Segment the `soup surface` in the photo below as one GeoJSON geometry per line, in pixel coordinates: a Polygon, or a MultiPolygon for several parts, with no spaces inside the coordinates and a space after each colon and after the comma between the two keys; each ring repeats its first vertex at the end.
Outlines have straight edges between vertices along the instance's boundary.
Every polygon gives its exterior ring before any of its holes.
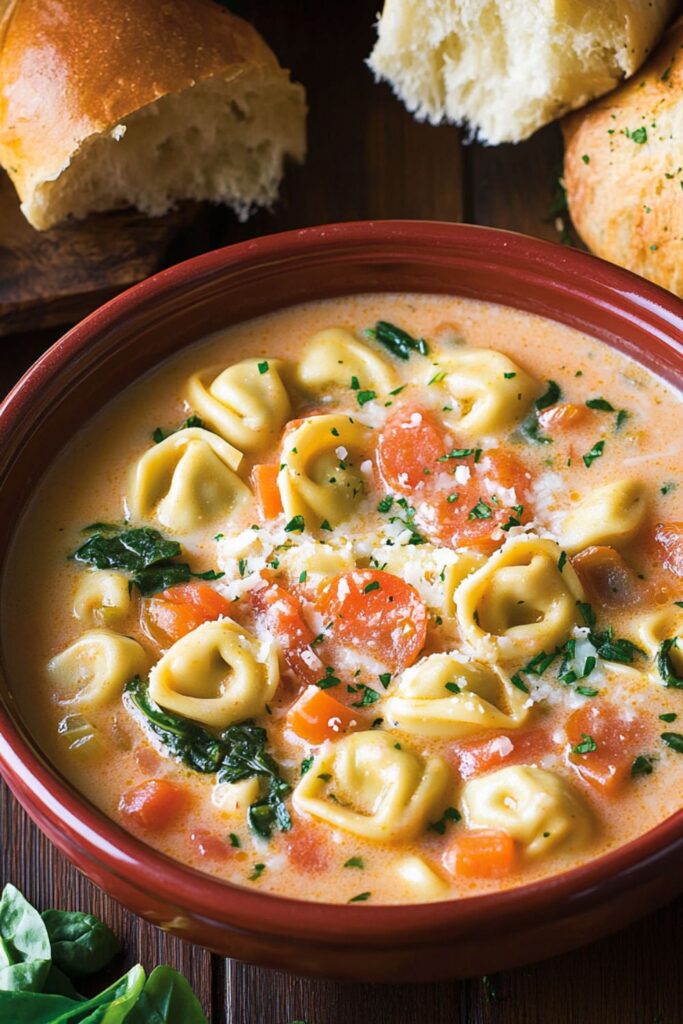
{"type": "Polygon", "coordinates": [[[505,888],[575,866],[644,833],[680,807],[683,800],[683,528],[679,396],[652,374],[605,345],[553,322],[502,307],[442,296],[374,295],[304,305],[231,328],[188,348],[133,385],[92,419],[56,461],[20,522],[3,586],[3,657],[17,700],[39,743],[68,779],[111,818],[171,857],[234,883],[311,900],[366,903],[419,902],[505,888]]]}

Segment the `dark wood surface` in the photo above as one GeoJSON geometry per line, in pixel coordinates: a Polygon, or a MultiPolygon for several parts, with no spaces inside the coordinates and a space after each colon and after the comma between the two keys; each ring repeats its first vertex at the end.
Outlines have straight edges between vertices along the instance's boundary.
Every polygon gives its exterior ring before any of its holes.
{"type": "MultiPolygon", "coordinates": [[[[414,122],[385,86],[375,86],[362,62],[371,47],[376,0],[297,0],[296,4],[273,0],[235,3],[255,23],[309,91],[309,161],[289,174],[279,207],[239,226],[225,210],[209,209],[172,246],[169,259],[257,234],[337,220],[391,217],[459,219],[518,230],[557,240],[559,228],[551,214],[561,151],[559,131],[553,126],[519,147],[462,146],[458,132],[451,128],[434,129],[414,122]]],[[[169,963],[186,973],[203,1002],[210,1024],[365,1024],[675,1024],[683,1023],[683,973],[680,966],[680,937],[683,930],[683,899],[617,935],[566,956],[500,975],[489,984],[481,979],[426,986],[358,986],[305,980],[222,960],[168,936],[131,915],[85,880],[47,843],[3,787],[0,797],[0,881],[13,881],[40,907],[55,906],[90,910],[106,919],[125,942],[125,962],[169,963]]],[[[48,330],[0,340],[0,387],[4,392],[58,334],[48,330]]]]}

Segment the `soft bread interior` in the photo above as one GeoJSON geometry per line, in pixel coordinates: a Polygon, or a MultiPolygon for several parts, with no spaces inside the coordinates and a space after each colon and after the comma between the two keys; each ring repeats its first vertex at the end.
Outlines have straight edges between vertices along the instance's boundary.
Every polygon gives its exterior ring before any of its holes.
{"type": "Polygon", "coordinates": [[[469,124],[473,134],[490,143],[521,140],[552,119],[609,90],[633,68],[628,20],[613,0],[595,3],[578,0],[409,0],[386,0],[379,28],[379,38],[368,63],[379,78],[386,78],[416,117],[436,123],[444,120],[469,124]]]}
{"type": "Polygon", "coordinates": [[[110,132],[87,140],[56,179],[41,182],[21,208],[34,227],[44,229],[70,216],[80,218],[91,212],[132,205],[150,215],[162,215],[180,199],[211,200],[229,205],[243,220],[255,206],[269,205],[276,198],[286,155],[301,161],[305,153],[305,103],[303,87],[289,81],[288,72],[280,69],[255,69],[230,82],[213,77],[175,94],[169,94],[132,114],[110,132]]]}

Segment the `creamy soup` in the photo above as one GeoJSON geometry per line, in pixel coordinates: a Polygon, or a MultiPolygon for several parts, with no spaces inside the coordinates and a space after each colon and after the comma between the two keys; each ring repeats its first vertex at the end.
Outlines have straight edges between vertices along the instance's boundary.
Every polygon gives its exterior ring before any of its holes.
{"type": "Polygon", "coordinates": [[[54,463],[19,524],[4,583],[3,650],[6,670],[24,716],[47,755],[84,795],[125,828],[178,861],[241,885],[310,900],[372,904],[436,900],[506,888],[571,868],[638,836],[680,808],[683,798],[683,511],[679,484],[681,400],[662,380],[602,343],[559,324],[498,306],[446,296],[372,295],[303,305],[225,330],[181,352],[126,390],[88,423],[54,463]]]}

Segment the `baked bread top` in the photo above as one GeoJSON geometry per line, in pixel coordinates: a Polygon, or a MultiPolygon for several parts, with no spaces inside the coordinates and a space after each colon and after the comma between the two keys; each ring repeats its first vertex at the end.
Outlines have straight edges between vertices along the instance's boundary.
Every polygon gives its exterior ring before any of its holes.
{"type": "Polygon", "coordinates": [[[668,32],[656,52],[644,68],[631,81],[582,112],[571,115],[564,121],[565,149],[564,177],[570,212],[578,233],[594,253],[640,274],[683,297],[683,17],[668,32]]]}

